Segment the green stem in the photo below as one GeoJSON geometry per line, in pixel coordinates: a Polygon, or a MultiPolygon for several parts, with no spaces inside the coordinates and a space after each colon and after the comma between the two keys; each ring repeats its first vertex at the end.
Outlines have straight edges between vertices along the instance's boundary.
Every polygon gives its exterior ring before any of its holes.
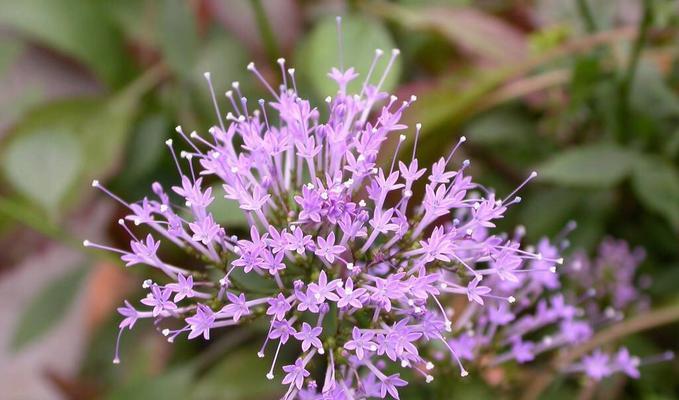
{"type": "Polygon", "coordinates": [[[621,80],[619,88],[619,113],[618,115],[620,123],[619,128],[619,137],[624,143],[629,139],[631,118],[629,114],[630,104],[630,92],[638,67],[642,51],[647,39],[649,30],[652,22],[652,0],[643,0],[643,13],[639,29],[639,34],[633,46],[625,72],[621,80]]]}
{"type": "Polygon", "coordinates": [[[280,57],[280,52],[271,26],[269,22],[269,19],[263,6],[261,0],[251,0],[252,6],[255,14],[256,22],[260,32],[268,59],[273,61],[280,57]]]}
{"type": "Polygon", "coordinates": [[[577,4],[578,10],[581,15],[583,19],[585,28],[588,33],[593,33],[597,31],[597,26],[589,5],[588,0],[577,0],[577,4]]]}

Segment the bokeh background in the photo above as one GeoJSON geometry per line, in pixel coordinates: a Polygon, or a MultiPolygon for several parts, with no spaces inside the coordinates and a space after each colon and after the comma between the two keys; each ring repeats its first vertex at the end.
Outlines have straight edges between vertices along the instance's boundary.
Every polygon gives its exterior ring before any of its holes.
{"type": "MultiPolygon", "coordinates": [[[[579,223],[570,238],[573,247],[593,251],[604,236],[620,237],[648,251],[641,271],[657,310],[675,310],[679,304],[679,5],[676,0],[442,0],[358,1],[230,0],[1,0],[0,7],[0,399],[276,399],[281,388],[265,379],[266,362],[256,357],[257,329],[230,332],[208,345],[199,341],[169,344],[149,325],[123,337],[123,365],[111,364],[118,320],[114,310],[124,299],[139,297],[144,269],[127,269],[111,255],[82,249],[83,237],[123,247],[127,239],[116,223],[125,210],[90,187],[91,179],[99,179],[127,200],[142,199],[152,181],[173,182],[175,172],[163,141],[175,135],[173,127],[179,123],[191,130],[205,131],[215,120],[202,73],[209,70],[221,93],[235,80],[252,100],[265,94],[244,68],[253,59],[274,82],[278,77],[275,59],[282,56],[296,67],[300,92],[317,101],[333,91],[326,73],[338,60],[334,15],[344,15],[345,62],[365,74],[375,48],[400,48],[402,56],[385,86],[403,97],[415,93],[419,99],[405,119],[423,123],[420,157],[431,162],[463,134],[469,138],[462,151],[472,162],[473,176],[507,194],[535,168],[541,175],[522,192],[523,202],[508,214],[507,225],[524,224],[531,240],[558,233],[570,219],[579,223]]],[[[679,399],[679,366],[676,361],[644,368],[639,382],[616,377],[583,394],[577,381],[555,383],[544,398],[612,398],[679,399]]],[[[406,391],[405,398],[520,398],[522,393],[507,393],[475,376],[462,381],[452,377],[406,391]]],[[[679,326],[673,316],[661,325],[623,338],[628,347],[649,355],[678,347],[679,326]]],[[[245,221],[236,209],[216,209],[221,221],[237,232],[245,221]]]]}

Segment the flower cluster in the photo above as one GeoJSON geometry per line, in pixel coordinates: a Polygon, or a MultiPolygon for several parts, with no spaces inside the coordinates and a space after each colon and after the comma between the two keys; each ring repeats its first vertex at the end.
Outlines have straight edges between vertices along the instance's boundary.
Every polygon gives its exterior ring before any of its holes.
{"type": "MultiPolygon", "coordinates": [[[[597,330],[610,325],[646,308],[649,302],[639,290],[635,271],[644,258],[643,249],[631,250],[626,242],[608,238],[601,243],[597,257],[591,261],[584,252],[576,252],[555,275],[544,272],[551,262],[542,260],[532,260],[528,265],[535,273],[510,276],[505,276],[504,282],[494,282],[493,286],[500,294],[513,293],[518,299],[516,303],[464,310],[466,319],[458,320],[459,326],[464,333],[450,341],[450,345],[463,359],[474,360],[494,366],[511,361],[522,364],[532,362],[540,355],[553,351],[567,352],[589,339],[597,330]]],[[[563,373],[585,373],[590,379],[599,380],[619,371],[633,378],[639,378],[639,365],[671,359],[674,354],[668,353],[643,359],[630,355],[629,350],[623,347],[605,352],[599,349],[563,367],[563,373]]],[[[543,238],[537,245],[537,253],[549,257],[560,253],[567,244],[564,240],[558,247],[543,238]]],[[[515,239],[518,243],[523,230],[518,230],[515,239]]],[[[561,237],[576,225],[571,223],[561,237]]],[[[500,275],[489,278],[489,282],[500,279],[500,275]]]]}
{"type": "MultiPolygon", "coordinates": [[[[426,382],[433,380],[434,362],[455,361],[462,376],[468,375],[462,361],[473,358],[479,344],[499,343],[511,347],[510,353],[497,357],[527,361],[540,351],[590,335],[591,328],[561,296],[538,303],[537,317],[517,317],[543,290],[559,287],[555,266],[562,263],[558,250],[545,241],[535,249],[521,248],[521,236],[494,233],[495,224],[511,205],[521,201],[516,192],[536,174],[532,173],[516,190],[501,199],[468,177],[469,160],[453,168],[453,155],[465,139],[461,138],[451,151],[428,168],[421,166],[416,155],[420,124],[415,126],[412,150],[402,161],[396,161],[409,129],[401,121],[402,114],[417,98],[400,101],[380,89],[399,52],[394,49],[380,78],[371,76],[384,53],[378,49],[359,93],[348,93],[347,84],[359,76],[353,68],[334,68],[328,75],[338,84],[338,92],[319,110],[297,94],[294,69],[286,69],[285,60],[279,59],[281,82],[275,90],[251,62],[249,69],[271,93],[272,100],[249,103],[236,82],[226,95],[232,111],[222,115],[209,74],[205,73],[219,121],[205,136],[176,129],[188,147],[177,155],[172,139],[167,141],[182,182],[168,191],[158,183],[151,185],[155,197],[128,204],[96,181],[92,184],[128,208],[130,213],[118,223],[131,235],[130,249],[118,249],[86,241],[85,245],[119,253],[127,266],[145,264],[165,274],[164,282],[144,281],[148,294],[137,307],[126,301],[119,333],[133,328],[138,320],[151,318],[171,342],[181,335],[209,340],[215,330],[266,318],[269,328],[258,356],[272,355],[268,379],[283,371],[282,383],[288,387],[284,399],[399,398],[398,388],[407,384],[398,369],[409,370],[426,382]],[[219,224],[208,208],[216,201],[236,202],[249,221],[249,229],[240,237],[219,224]],[[528,333],[547,324],[561,323],[563,330],[548,343],[534,344],[524,339],[528,333]],[[160,256],[162,242],[176,246],[194,258],[192,262],[177,266],[160,256]],[[278,356],[283,346],[295,349],[299,355],[291,365],[278,366],[278,356]],[[241,277],[255,278],[272,285],[249,291],[241,277]],[[466,305],[459,316],[447,305],[460,300],[466,305]],[[389,140],[396,146],[391,156],[383,146],[389,140]],[[144,236],[132,226],[145,226],[151,232],[144,236]]],[[[619,284],[620,302],[630,294],[619,284]]]]}

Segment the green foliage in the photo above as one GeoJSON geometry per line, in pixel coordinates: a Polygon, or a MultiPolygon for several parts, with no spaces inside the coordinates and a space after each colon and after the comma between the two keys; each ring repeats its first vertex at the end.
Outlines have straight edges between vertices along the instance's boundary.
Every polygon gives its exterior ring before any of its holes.
{"type": "Polygon", "coordinates": [[[640,201],[651,210],[659,213],[668,219],[672,223],[675,228],[679,230],[679,172],[676,167],[658,158],[644,157],[635,163],[633,171],[633,188],[640,201]]]}
{"type": "Polygon", "coordinates": [[[0,22],[14,28],[27,35],[57,50],[72,56],[87,65],[107,83],[114,84],[121,82],[125,71],[122,37],[103,11],[101,1],[57,0],[2,0],[0,4],[0,22]]]}
{"type": "Polygon", "coordinates": [[[45,334],[64,317],[79,291],[80,285],[90,269],[86,266],[80,266],[50,282],[43,288],[39,292],[21,312],[21,316],[17,327],[13,333],[12,344],[14,351],[19,350],[45,334]]]}
{"type": "Polygon", "coordinates": [[[81,169],[83,161],[83,152],[77,139],[70,132],[58,131],[36,131],[29,134],[20,136],[9,145],[3,159],[3,169],[10,183],[30,200],[43,207],[51,213],[56,209],[66,193],[73,185],[81,169]]]}
{"type": "Polygon", "coordinates": [[[192,62],[196,57],[198,40],[196,27],[194,19],[189,8],[189,3],[182,0],[163,0],[162,2],[160,38],[162,38],[160,43],[165,59],[171,68],[180,76],[186,78],[190,78],[192,71],[192,62]]]}
{"type": "Polygon", "coordinates": [[[557,184],[569,186],[594,187],[609,187],[618,183],[628,175],[634,164],[634,154],[624,148],[612,145],[602,144],[594,144],[564,151],[556,154],[548,160],[537,167],[540,179],[557,184]]]}
{"type": "Polygon", "coordinates": [[[205,400],[239,400],[273,398],[277,398],[282,395],[282,387],[275,382],[265,378],[269,367],[267,361],[254,356],[258,352],[256,348],[249,346],[231,352],[215,365],[203,376],[197,380],[191,393],[190,398],[205,400]]]}

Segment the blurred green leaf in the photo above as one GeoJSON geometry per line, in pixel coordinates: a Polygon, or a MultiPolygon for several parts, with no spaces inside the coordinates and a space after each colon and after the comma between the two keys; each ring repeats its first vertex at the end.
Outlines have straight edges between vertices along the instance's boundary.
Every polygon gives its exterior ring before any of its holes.
{"type": "MultiPolygon", "coordinates": [[[[365,79],[375,54],[375,49],[381,49],[386,53],[377,64],[371,76],[370,84],[377,84],[385,69],[392,50],[395,45],[388,31],[380,21],[361,15],[354,14],[344,18],[342,22],[343,48],[343,62],[345,68],[352,67],[360,74],[348,87],[347,91],[351,93],[358,93],[365,79]]],[[[298,71],[308,79],[317,95],[322,98],[337,93],[337,84],[327,76],[333,67],[340,68],[338,37],[335,18],[325,18],[319,22],[305,39],[297,55],[296,60],[299,67],[298,71]]],[[[390,92],[398,82],[401,69],[401,62],[398,57],[380,90],[390,92]]]]}
{"type": "Polygon", "coordinates": [[[635,161],[635,154],[629,150],[612,144],[593,144],[567,150],[557,153],[548,160],[537,167],[538,176],[541,180],[562,185],[586,187],[609,187],[618,183],[631,171],[635,161]]]}
{"type": "Polygon", "coordinates": [[[660,72],[653,64],[647,63],[641,63],[636,73],[631,92],[631,103],[634,108],[646,114],[659,118],[679,115],[679,97],[665,82],[660,72]]]}
{"type": "Polygon", "coordinates": [[[274,281],[270,276],[261,276],[255,273],[245,273],[241,268],[235,268],[229,277],[240,286],[248,291],[259,293],[264,293],[268,294],[272,293],[276,288],[274,281]]]}
{"type": "Polygon", "coordinates": [[[0,23],[13,28],[26,35],[47,45],[76,58],[92,68],[94,72],[108,84],[119,83],[122,79],[127,58],[124,54],[123,43],[121,36],[109,19],[99,1],[63,0],[2,0],[0,4],[0,23]]]}
{"type": "Polygon", "coordinates": [[[235,201],[223,198],[224,194],[220,184],[212,187],[212,188],[215,199],[208,209],[212,213],[215,220],[227,228],[241,227],[241,228],[249,226],[246,216],[246,211],[239,208],[239,204],[235,201]]]}
{"type": "Polygon", "coordinates": [[[9,38],[0,38],[0,76],[4,75],[6,71],[9,67],[14,61],[21,53],[23,49],[23,44],[19,41],[9,38]]]}
{"type": "Polygon", "coordinates": [[[645,206],[652,210],[661,214],[677,229],[679,229],[679,172],[676,167],[657,158],[647,157],[642,157],[634,165],[632,182],[635,193],[645,206]]]}
{"type": "Polygon", "coordinates": [[[510,109],[500,109],[485,113],[476,118],[468,124],[465,132],[469,139],[475,143],[487,145],[508,145],[512,144],[517,145],[524,143],[532,137],[531,134],[536,130],[533,121],[516,110],[510,109]]]}
{"type": "Polygon", "coordinates": [[[182,77],[189,78],[193,69],[193,64],[196,56],[198,41],[195,18],[190,7],[190,2],[182,0],[163,0],[162,4],[161,27],[161,36],[160,43],[165,59],[172,70],[182,77]]]}
{"type": "Polygon", "coordinates": [[[113,21],[124,34],[127,38],[151,47],[158,47],[158,27],[159,23],[157,13],[157,0],[117,0],[115,1],[104,1],[103,5],[113,21]]]}
{"type": "Polygon", "coordinates": [[[39,292],[21,312],[21,317],[12,337],[12,348],[17,351],[46,333],[62,318],[69,308],[79,291],[80,285],[90,269],[83,265],[50,282],[43,288],[39,292]]]}
{"type": "Polygon", "coordinates": [[[75,174],[81,183],[104,177],[114,168],[120,159],[130,130],[129,126],[137,109],[136,105],[141,96],[157,80],[157,73],[151,71],[116,95],[108,99],[92,98],[68,99],[42,105],[31,111],[11,130],[7,149],[2,149],[4,172],[17,189],[50,211],[55,211],[56,206],[63,198],[63,203],[79,198],[79,191],[71,190],[75,174]],[[46,190],[47,196],[42,191],[46,190]]]}
{"type": "Polygon", "coordinates": [[[41,206],[52,214],[57,209],[65,194],[73,185],[80,172],[83,165],[83,156],[80,143],[74,135],[67,131],[49,131],[46,125],[43,130],[34,131],[30,134],[20,136],[9,144],[3,158],[2,168],[10,183],[20,192],[33,202],[41,206]]]}
{"type": "Polygon", "coordinates": [[[281,395],[282,387],[275,381],[271,381],[265,378],[269,366],[267,361],[256,356],[257,349],[249,346],[230,353],[218,364],[210,368],[207,374],[197,381],[194,390],[189,398],[205,400],[236,400],[277,398],[281,395]]]}
{"type": "Polygon", "coordinates": [[[150,172],[158,163],[167,150],[163,143],[171,133],[168,119],[163,114],[157,113],[148,116],[140,120],[133,130],[130,142],[126,148],[126,163],[125,168],[120,177],[121,181],[130,183],[150,172]]]}
{"type": "Polygon", "coordinates": [[[179,367],[152,378],[144,377],[122,386],[116,387],[106,398],[110,400],[145,400],[152,399],[175,400],[184,400],[191,397],[187,396],[191,393],[194,371],[192,367],[179,367]]]}

